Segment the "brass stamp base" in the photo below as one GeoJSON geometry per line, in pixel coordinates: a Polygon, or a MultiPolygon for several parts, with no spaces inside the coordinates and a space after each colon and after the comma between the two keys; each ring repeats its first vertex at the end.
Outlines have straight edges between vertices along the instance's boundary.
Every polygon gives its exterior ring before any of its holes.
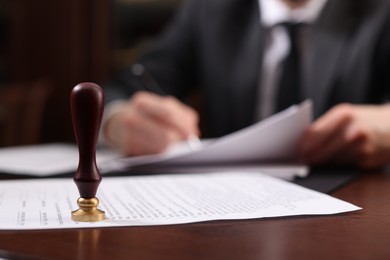
{"type": "Polygon", "coordinates": [[[101,210],[97,209],[98,203],[99,205],[99,200],[96,198],[82,198],[80,197],[77,201],[77,203],[79,207],[80,208],[72,212],[71,217],[73,221],[84,222],[94,222],[101,221],[105,219],[105,212],[101,210]]]}

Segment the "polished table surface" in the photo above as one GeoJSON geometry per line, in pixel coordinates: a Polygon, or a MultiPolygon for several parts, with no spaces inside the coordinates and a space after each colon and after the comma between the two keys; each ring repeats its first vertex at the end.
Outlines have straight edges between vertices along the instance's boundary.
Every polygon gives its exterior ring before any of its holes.
{"type": "Polygon", "coordinates": [[[306,216],[230,221],[214,221],[190,224],[147,227],[107,228],[89,229],[24,231],[0,231],[0,258],[23,259],[265,259],[269,260],[278,259],[390,259],[390,174],[385,172],[374,172],[361,175],[342,187],[331,193],[332,196],[348,201],[363,208],[364,210],[329,216],[306,216]]]}

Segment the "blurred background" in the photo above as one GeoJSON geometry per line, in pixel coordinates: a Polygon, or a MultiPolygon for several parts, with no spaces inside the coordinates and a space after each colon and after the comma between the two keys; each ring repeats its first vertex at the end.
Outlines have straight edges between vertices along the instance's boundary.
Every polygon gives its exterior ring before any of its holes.
{"type": "Polygon", "coordinates": [[[182,0],[54,0],[0,0],[0,147],[53,142],[74,142],[69,103],[69,95],[72,88],[80,82],[91,81],[102,85],[119,69],[129,63],[134,62],[141,53],[149,46],[171,18],[182,0]]]}

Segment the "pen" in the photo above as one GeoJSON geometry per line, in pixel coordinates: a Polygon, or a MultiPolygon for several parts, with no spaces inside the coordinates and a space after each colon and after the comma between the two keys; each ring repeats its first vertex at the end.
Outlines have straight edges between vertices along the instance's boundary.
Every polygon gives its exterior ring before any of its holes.
{"type": "MultiPolygon", "coordinates": [[[[133,75],[137,77],[141,83],[143,87],[147,90],[160,95],[165,95],[164,91],[161,88],[157,82],[145,68],[142,64],[138,63],[137,63],[132,66],[131,70],[133,75]]],[[[201,144],[199,137],[195,135],[192,135],[186,139],[187,142],[191,149],[196,149],[200,148],[201,144]]]]}
{"type": "Polygon", "coordinates": [[[199,149],[202,145],[202,144],[198,136],[194,135],[192,135],[186,139],[186,141],[190,148],[194,150],[197,149],[199,149]]]}
{"type": "Polygon", "coordinates": [[[132,66],[131,70],[133,75],[135,75],[139,80],[144,88],[149,91],[162,95],[165,95],[164,91],[162,90],[157,82],[145,68],[142,64],[137,63],[132,66]]]}

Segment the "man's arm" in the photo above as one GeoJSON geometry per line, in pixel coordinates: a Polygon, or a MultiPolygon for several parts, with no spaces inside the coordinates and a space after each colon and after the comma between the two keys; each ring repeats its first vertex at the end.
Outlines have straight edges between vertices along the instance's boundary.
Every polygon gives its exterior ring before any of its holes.
{"type": "Polygon", "coordinates": [[[183,104],[173,97],[162,97],[148,92],[140,91],[135,94],[126,102],[121,103],[118,108],[107,121],[103,128],[103,132],[109,145],[128,155],[140,155],[158,153],[163,151],[172,143],[187,139],[192,136],[199,135],[198,122],[198,115],[193,109],[183,104]]]}
{"type": "Polygon", "coordinates": [[[307,129],[300,143],[300,153],[306,162],[313,165],[321,165],[325,164],[338,165],[348,165],[357,166],[363,168],[373,168],[380,167],[390,162],[390,104],[378,105],[358,105],[342,104],[336,106],[313,123],[307,129]]]}

